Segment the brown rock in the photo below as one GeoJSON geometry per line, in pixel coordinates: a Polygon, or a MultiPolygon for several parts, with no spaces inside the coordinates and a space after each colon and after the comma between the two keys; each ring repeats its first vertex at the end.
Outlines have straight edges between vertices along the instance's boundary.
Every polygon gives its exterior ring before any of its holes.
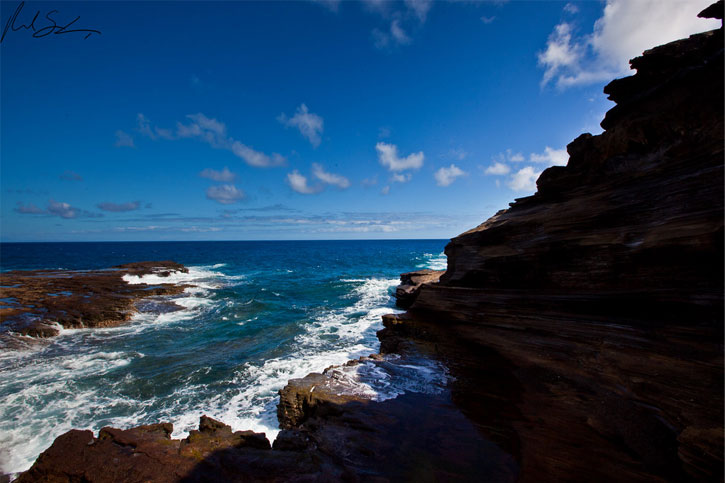
{"type": "Polygon", "coordinates": [[[426,334],[452,369],[454,400],[491,439],[519,456],[522,481],[601,480],[723,480],[723,157],[723,29],[718,29],[652,49],[630,62],[638,74],[611,82],[604,90],[618,104],[606,114],[601,136],[582,135],[568,146],[568,166],[549,168],[539,177],[537,194],[520,199],[479,226],[451,240],[446,249],[448,269],[437,284],[423,284],[406,318],[387,318],[381,347],[399,347],[399,341],[426,334]]]}
{"type": "Polygon", "coordinates": [[[409,308],[415,300],[421,285],[427,283],[434,283],[438,281],[440,277],[445,271],[440,271],[427,269],[400,274],[401,283],[395,290],[396,305],[405,309],[409,308]]]}
{"type": "Polygon", "coordinates": [[[16,271],[0,273],[0,310],[0,336],[6,344],[13,334],[43,338],[55,336],[59,333],[58,325],[64,328],[87,328],[115,326],[128,321],[137,310],[136,303],[141,299],[153,296],[178,294],[184,291],[186,285],[166,284],[157,285],[129,284],[121,278],[128,274],[140,276],[153,273],[166,278],[173,271],[189,272],[183,265],[165,260],[164,262],[140,262],[118,266],[113,269],[85,271],[51,270],[16,271]]]}

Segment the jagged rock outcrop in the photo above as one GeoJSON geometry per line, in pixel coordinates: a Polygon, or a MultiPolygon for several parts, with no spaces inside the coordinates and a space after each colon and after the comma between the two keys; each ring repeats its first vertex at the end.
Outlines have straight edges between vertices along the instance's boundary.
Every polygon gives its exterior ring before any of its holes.
{"type": "Polygon", "coordinates": [[[128,321],[137,310],[135,305],[140,299],[153,296],[179,294],[188,286],[169,283],[154,285],[128,283],[122,278],[127,275],[140,276],[152,274],[165,278],[173,272],[188,273],[188,269],[181,264],[171,261],[145,261],[116,266],[111,269],[82,271],[54,270],[13,271],[0,273],[0,337],[4,347],[12,347],[17,340],[12,337],[19,335],[41,338],[56,336],[60,328],[90,328],[115,326],[128,321]]]}
{"type": "MultiPolygon", "coordinates": [[[[91,431],[72,430],[58,437],[52,446],[40,455],[32,468],[17,479],[19,483],[35,481],[84,481],[105,482],[138,481],[171,482],[190,476],[196,469],[199,481],[214,472],[213,464],[208,462],[206,467],[199,468],[199,463],[210,459],[216,454],[225,450],[244,448],[244,456],[251,462],[272,447],[264,434],[247,431],[232,432],[229,426],[203,415],[200,419],[199,430],[192,430],[188,437],[182,440],[170,439],[174,426],[169,423],[154,424],[123,430],[107,427],[100,430],[97,438],[91,431]]],[[[264,473],[260,472],[258,476],[262,477],[264,473]]]]}
{"type": "Polygon", "coordinates": [[[406,309],[410,307],[417,296],[420,286],[425,283],[434,283],[438,281],[440,277],[444,272],[443,270],[437,270],[426,269],[412,272],[404,273],[400,275],[401,283],[395,290],[396,305],[401,308],[406,309]]]}

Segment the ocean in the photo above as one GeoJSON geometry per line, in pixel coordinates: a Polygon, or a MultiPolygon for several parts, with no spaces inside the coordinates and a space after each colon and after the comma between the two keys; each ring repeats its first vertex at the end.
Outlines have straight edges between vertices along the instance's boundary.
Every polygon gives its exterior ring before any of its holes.
{"type": "MultiPolygon", "coordinates": [[[[131,262],[149,260],[173,260],[189,267],[189,274],[178,273],[159,281],[190,284],[183,294],[172,298],[183,310],[168,312],[148,302],[130,323],[115,328],[63,330],[59,336],[19,351],[0,347],[0,474],[24,471],[56,437],[73,428],[97,431],[106,425],[122,428],[165,421],[174,423],[174,438],[185,437],[203,413],[230,425],[234,431],[248,429],[265,432],[272,441],[278,432],[276,413],[279,391],[290,380],[378,351],[377,331],[382,328],[381,315],[396,311],[392,294],[402,272],[425,268],[446,269],[446,260],[443,249],[448,240],[388,240],[380,241],[302,241],[55,243],[0,244],[0,270],[57,269],[77,270],[100,269],[131,262]]],[[[372,374],[349,374],[355,386],[374,399],[384,400],[407,391],[422,391],[445,378],[444,370],[433,363],[422,362],[419,366],[402,366],[393,378],[376,367],[372,374]]],[[[153,275],[142,277],[127,276],[128,283],[153,282],[153,275]]]]}

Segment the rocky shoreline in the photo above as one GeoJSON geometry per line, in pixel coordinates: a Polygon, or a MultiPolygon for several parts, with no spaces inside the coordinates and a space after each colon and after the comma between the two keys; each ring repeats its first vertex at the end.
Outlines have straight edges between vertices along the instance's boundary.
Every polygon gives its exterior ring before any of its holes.
{"type": "MultiPolygon", "coordinates": [[[[411,392],[379,402],[355,392],[338,367],[290,381],[280,393],[278,416],[282,430],[272,446],[262,434],[232,429],[203,416],[198,429],[183,440],[172,440],[170,423],[121,430],[103,427],[96,438],[90,431],[71,431],[59,437],[17,481],[666,481],[723,481],[723,185],[723,28],[651,49],[631,62],[638,74],[611,82],[604,90],[618,104],[605,115],[600,136],[583,134],[568,146],[569,165],[547,169],[539,178],[537,194],[519,200],[481,225],[453,239],[446,248],[449,268],[443,273],[405,273],[397,294],[407,313],[383,316],[380,354],[347,363],[395,370],[421,358],[444,363],[448,376],[436,391],[411,392]]],[[[722,1],[702,14],[722,19],[722,1]]]]}
{"type": "MultiPolygon", "coordinates": [[[[74,271],[64,270],[44,270],[12,271],[0,273],[0,340],[6,349],[22,346],[21,342],[27,342],[27,336],[35,338],[46,338],[58,335],[61,329],[111,327],[125,323],[138,311],[137,303],[144,298],[181,294],[187,286],[173,283],[147,284],[130,284],[122,277],[152,275],[166,279],[173,272],[188,273],[188,269],[181,264],[171,261],[149,261],[125,264],[103,270],[74,271]],[[26,336],[23,341],[17,339],[26,336]]],[[[174,309],[173,303],[166,301],[167,309],[174,309]]]]}

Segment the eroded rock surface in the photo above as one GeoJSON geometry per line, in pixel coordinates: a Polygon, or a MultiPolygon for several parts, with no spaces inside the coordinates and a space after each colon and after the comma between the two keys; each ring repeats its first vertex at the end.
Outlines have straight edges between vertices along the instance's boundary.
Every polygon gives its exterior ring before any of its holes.
{"type": "Polygon", "coordinates": [[[0,273],[0,335],[5,346],[13,346],[13,335],[29,336],[42,338],[57,335],[60,328],[82,328],[111,327],[128,321],[136,311],[135,305],[140,299],[153,296],[178,294],[182,292],[187,286],[169,283],[151,285],[145,284],[129,284],[122,278],[127,275],[140,276],[154,274],[162,278],[167,277],[173,272],[189,272],[183,265],[170,261],[148,261],[122,265],[105,270],[76,271],[56,270],[13,271],[0,273]]]}
{"type": "Polygon", "coordinates": [[[723,66],[723,29],[718,29],[652,49],[630,62],[638,74],[611,82],[604,90],[618,104],[605,115],[602,135],[583,134],[568,146],[568,166],[549,168],[539,177],[537,194],[519,200],[479,226],[453,239],[446,248],[449,268],[437,284],[423,285],[407,316],[389,320],[387,330],[401,340],[426,332],[437,332],[436,344],[458,378],[454,399],[491,439],[517,454],[522,466],[521,480],[721,480],[723,476],[723,66]],[[502,399],[513,407],[491,409],[479,401],[502,399]]]}
{"type": "Polygon", "coordinates": [[[442,270],[437,270],[425,269],[401,274],[401,283],[395,290],[396,306],[406,309],[410,307],[417,296],[421,284],[438,282],[439,278],[445,272],[442,270]]]}

